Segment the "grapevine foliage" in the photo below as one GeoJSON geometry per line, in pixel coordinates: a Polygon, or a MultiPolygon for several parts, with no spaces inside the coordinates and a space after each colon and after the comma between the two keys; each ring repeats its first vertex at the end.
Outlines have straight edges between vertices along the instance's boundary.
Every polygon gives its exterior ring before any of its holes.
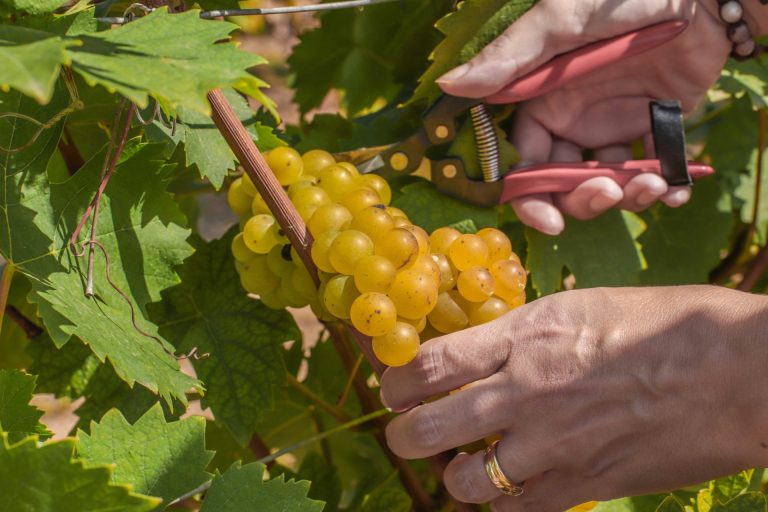
{"type": "MultiPolygon", "coordinates": [[[[437,510],[446,499],[426,463],[405,464],[390,457],[376,421],[328,438],[324,434],[377,408],[371,367],[362,361],[353,384],[348,375],[357,365],[357,353],[324,331],[310,337],[287,311],[274,311],[243,291],[229,250],[238,227],[226,226],[213,235],[200,226],[213,216],[205,205],[222,199],[239,173],[236,158],[211,118],[206,93],[220,88],[262,152],[288,144],[301,150],[349,151],[392,143],[412,133],[425,106],[440,93],[433,80],[475,54],[533,5],[534,0],[466,0],[462,2],[415,0],[319,14],[317,26],[302,33],[287,65],[301,119],[278,130],[275,106],[258,76],[266,60],[239,47],[233,22],[201,20],[198,9],[238,8],[237,0],[199,0],[188,12],[175,12],[179,2],[145,2],[168,5],[119,28],[100,23],[96,17],[122,15],[133,1],[0,0],[0,254],[5,262],[0,295],[0,408],[0,510],[70,511],[104,510],[129,511],[160,510],[177,500],[201,511],[260,510],[403,512],[416,507],[437,510]],[[50,393],[66,401],[79,401],[77,431],[55,442],[30,402],[34,393],[50,393]],[[124,143],[108,181],[103,181],[131,103],[142,115],[129,118],[124,143]],[[313,114],[329,97],[338,98],[339,114],[313,114]],[[181,417],[192,400],[206,411],[203,416],[181,417]],[[96,216],[87,214],[101,183],[105,185],[96,216]],[[434,502],[425,507],[408,473],[434,502]],[[273,461],[270,452],[287,448],[291,454],[273,461]],[[83,220],[79,238],[70,240],[83,220]],[[84,293],[92,278],[93,294],[84,293]]],[[[760,173],[760,132],[768,102],[768,59],[729,63],[705,104],[689,120],[690,149],[717,169],[716,176],[698,183],[690,203],[676,211],[659,204],[640,214],[615,211],[589,222],[568,219],[564,234],[552,238],[523,226],[508,207],[477,208],[444,196],[419,177],[391,181],[393,203],[427,231],[450,225],[465,234],[496,226],[508,235],[530,274],[529,301],[571,287],[712,283],[734,286],[768,240],[768,187],[760,173]]],[[[764,471],[755,470],[671,493],[592,504],[600,512],[767,512],[764,471]]],[[[472,175],[478,174],[471,131],[465,122],[455,143],[443,153],[464,158],[472,175]]],[[[512,108],[491,109],[499,134],[506,130],[512,108]]],[[[513,146],[502,145],[505,166],[517,160],[513,146]]],[[[753,291],[765,292],[768,281],[763,277],[753,291]]]]}

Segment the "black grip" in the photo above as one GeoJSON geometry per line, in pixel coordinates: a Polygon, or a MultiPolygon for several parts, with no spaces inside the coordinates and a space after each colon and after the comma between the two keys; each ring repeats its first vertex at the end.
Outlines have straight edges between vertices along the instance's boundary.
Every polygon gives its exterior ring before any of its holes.
{"type": "Polygon", "coordinates": [[[662,176],[670,186],[689,186],[694,184],[689,172],[686,151],[685,136],[681,103],[676,100],[666,100],[662,101],[652,101],[650,105],[651,125],[656,155],[660,162],[662,176]]]}

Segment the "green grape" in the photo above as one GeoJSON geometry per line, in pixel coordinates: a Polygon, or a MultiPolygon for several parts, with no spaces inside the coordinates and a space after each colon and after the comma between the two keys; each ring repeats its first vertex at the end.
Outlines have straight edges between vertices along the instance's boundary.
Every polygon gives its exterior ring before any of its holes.
{"type": "Polygon", "coordinates": [[[409,267],[409,269],[429,275],[437,286],[439,287],[441,282],[441,272],[436,263],[430,255],[420,256],[412,267],[409,267]]]}
{"type": "Polygon", "coordinates": [[[267,263],[271,272],[281,278],[285,278],[293,269],[293,266],[290,260],[286,259],[286,252],[289,256],[290,245],[275,245],[270,251],[267,256],[267,263]]]}
{"type": "Polygon", "coordinates": [[[411,325],[416,329],[418,333],[422,333],[427,326],[427,317],[422,317],[418,319],[407,319],[402,317],[398,317],[397,321],[407,323],[411,325]]]}
{"type": "Polygon", "coordinates": [[[385,295],[380,293],[371,292],[365,293],[356,298],[351,307],[350,314],[351,321],[355,328],[362,333],[368,336],[382,336],[393,330],[397,322],[397,311],[391,299],[385,295]]]}
{"type": "Polygon", "coordinates": [[[402,226],[402,229],[408,230],[416,237],[418,244],[419,249],[418,250],[420,258],[426,256],[430,253],[430,247],[429,236],[424,229],[418,226],[411,224],[402,226]]]}
{"type": "Polygon", "coordinates": [[[472,304],[470,308],[469,322],[471,326],[475,326],[487,323],[497,319],[510,311],[510,307],[507,302],[496,297],[492,297],[484,302],[472,304]]]}
{"type": "Polygon", "coordinates": [[[458,237],[451,245],[449,252],[449,256],[451,261],[458,270],[462,271],[472,267],[484,265],[488,259],[488,248],[484,241],[478,236],[473,234],[465,234],[458,237]]]}
{"type": "Polygon", "coordinates": [[[282,245],[286,245],[290,243],[286,233],[285,233],[280,225],[276,221],[272,229],[275,238],[278,244],[282,245]]]}
{"type": "Polygon", "coordinates": [[[442,293],[438,296],[436,305],[432,312],[428,315],[429,324],[440,333],[445,334],[456,332],[465,328],[469,322],[469,318],[465,312],[449,293],[442,293]]]}
{"type": "Polygon", "coordinates": [[[350,319],[350,311],[352,304],[360,294],[354,284],[352,276],[336,275],[329,280],[326,284],[323,291],[323,303],[328,312],[337,318],[344,320],[350,319]]]}
{"type": "Polygon", "coordinates": [[[357,287],[362,293],[370,292],[387,293],[390,289],[396,275],[396,270],[393,264],[387,259],[383,257],[375,255],[370,255],[360,259],[355,267],[354,278],[357,287]]]}
{"type": "Polygon", "coordinates": [[[392,196],[391,189],[386,180],[375,174],[365,174],[358,177],[357,185],[367,187],[373,189],[379,196],[383,205],[389,206],[392,196]]]}
{"type": "Polygon", "coordinates": [[[326,191],[333,201],[339,201],[349,192],[355,187],[356,181],[356,176],[346,168],[337,164],[320,171],[318,175],[318,184],[322,189],[326,191]]]}
{"type": "Polygon", "coordinates": [[[266,214],[272,215],[268,205],[260,194],[256,193],[253,197],[251,205],[251,211],[253,215],[266,214]]]}
{"type": "Polygon", "coordinates": [[[486,244],[489,250],[489,254],[488,263],[492,263],[496,261],[509,259],[512,253],[512,245],[506,234],[499,230],[494,228],[485,228],[476,233],[486,244]]]}
{"type": "Polygon", "coordinates": [[[340,162],[337,164],[348,170],[355,178],[359,178],[360,177],[360,173],[356,166],[353,164],[349,162],[340,162]]]}
{"type": "Polygon", "coordinates": [[[375,355],[385,365],[394,367],[406,365],[414,359],[418,353],[420,345],[420,341],[418,332],[412,325],[402,322],[397,322],[392,330],[388,333],[382,336],[373,337],[372,346],[375,355]]]}
{"type": "Polygon", "coordinates": [[[296,266],[303,268],[305,268],[304,262],[303,261],[293,246],[291,246],[290,251],[290,259],[292,263],[296,266]]]}
{"type": "Polygon", "coordinates": [[[279,294],[284,298],[285,302],[289,307],[300,308],[307,306],[309,302],[296,288],[293,283],[292,277],[293,267],[289,273],[284,275],[280,282],[279,289],[279,294]]]}
{"type": "Polygon", "coordinates": [[[440,272],[440,280],[439,289],[440,293],[447,292],[455,287],[458,275],[458,271],[453,266],[447,256],[443,254],[432,254],[432,258],[440,272]]]}
{"type": "Polygon", "coordinates": [[[366,256],[373,255],[374,245],[368,236],[361,232],[354,230],[344,230],[334,240],[330,248],[329,257],[332,267],[339,273],[347,275],[353,275],[355,267],[360,259],[366,256]]]}
{"type": "Polygon", "coordinates": [[[297,211],[304,222],[307,224],[319,207],[320,206],[310,204],[308,205],[304,205],[296,207],[297,211]]]}
{"type": "Polygon", "coordinates": [[[433,253],[448,255],[451,246],[454,241],[461,236],[461,233],[456,229],[448,227],[443,227],[434,231],[429,237],[431,252],[433,253]]]}
{"type": "Polygon", "coordinates": [[[323,322],[331,322],[336,320],[325,308],[322,301],[319,297],[315,297],[314,299],[309,301],[309,305],[313,313],[317,319],[323,322]]]}
{"type": "Polygon", "coordinates": [[[414,234],[407,230],[402,228],[395,228],[379,236],[375,243],[375,254],[386,258],[392,262],[396,269],[401,269],[413,264],[417,259],[419,252],[419,246],[418,241],[414,234]]]}
{"type": "Polygon", "coordinates": [[[309,273],[303,265],[299,266],[294,265],[290,277],[293,288],[297,291],[298,295],[308,304],[312,301],[317,294],[317,288],[312,278],[309,273]]]}
{"type": "Polygon", "coordinates": [[[253,182],[248,174],[244,172],[241,177],[242,183],[242,188],[245,193],[250,196],[255,196],[258,192],[253,182]]]}
{"type": "Polygon", "coordinates": [[[271,150],[267,155],[266,159],[269,166],[272,170],[280,184],[284,186],[289,186],[298,180],[302,174],[303,170],[303,162],[300,154],[292,148],[284,146],[271,150]]]}
{"type": "Polygon", "coordinates": [[[457,288],[460,294],[466,299],[471,302],[483,302],[490,298],[494,293],[495,281],[491,273],[486,267],[476,266],[460,272],[457,281],[457,288]]]}
{"type": "Polygon", "coordinates": [[[319,269],[325,272],[335,272],[335,270],[331,264],[329,257],[330,248],[333,242],[340,232],[337,231],[327,231],[316,237],[311,249],[311,254],[313,261],[318,268],[319,269]]]}
{"type": "Polygon", "coordinates": [[[270,271],[267,262],[267,256],[263,255],[256,255],[253,259],[248,262],[243,264],[240,274],[240,278],[242,286],[247,292],[259,295],[272,292],[276,288],[279,283],[279,278],[270,271]]]}
{"type": "Polygon", "coordinates": [[[492,264],[490,268],[490,272],[493,276],[495,281],[494,294],[511,304],[521,293],[524,297],[527,280],[527,275],[524,268],[517,261],[511,260],[501,260],[492,264]]]}
{"type": "Polygon", "coordinates": [[[402,271],[397,274],[388,294],[397,307],[399,315],[406,318],[415,319],[428,315],[435,306],[438,294],[438,287],[430,275],[410,269],[402,271]]]}
{"type": "Polygon", "coordinates": [[[287,193],[289,198],[293,199],[295,194],[299,191],[305,188],[311,187],[315,187],[318,181],[316,176],[307,175],[303,175],[289,187],[287,193]]]}
{"type": "Polygon", "coordinates": [[[351,222],[352,216],[348,210],[342,205],[334,203],[319,206],[310,219],[308,226],[312,235],[317,238],[323,233],[327,231],[341,231],[347,228],[351,222]]]}
{"type": "Polygon", "coordinates": [[[394,222],[391,216],[381,206],[370,206],[354,214],[350,227],[366,234],[375,242],[384,233],[394,228],[394,222]]]}
{"type": "Polygon", "coordinates": [[[257,255],[249,249],[245,244],[242,233],[238,233],[233,239],[231,243],[231,251],[236,261],[243,263],[246,263],[252,259],[257,255]]]}
{"type": "Polygon", "coordinates": [[[267,254],[277,243],[276,233],[274,227],[276,223],[275,219],[271,215],[262,214],[251,217],[243,227],[243,239],[247,247],[252,251],[258,254],[267,254]]]}
{"type": "Polygon", "coordinates": [[[406,214],[400,209],[396,207],[391,206],[387,206],[386,211],[394,218],[402,218],[408,220],[408,218],[406,214]]]}
{"type": "Polygon", "coordinates": [[[251,213],[252,196],[248,195],[243,189],[243,182],[241,177],[232,182],[227,192],[227,201],[231,210],[238,216],[242,217],[251,213]]]}
{"type": "Polygon", "coordinates": [[[365,208],[381,204],[381,199],[375,191],[369,188],[361,187],[353,190],[342,198],[341,204],[347,208],[353,216],[365,208]]]}
{"type": "Polygon", "coordinates": [[[264,294],[260,295],[260,301],[266,306],[271,309],[276,310],[283,310],[287,305],[279,295],[278,293],[272,292],[273,293],[264,294]]]}
{"type": "Polygon", "coordinates": [[[336,163],[335,158],[329,153],[323,150],[315,149],[307,152],[302,155],[302,159],[304,164],[304,173],[307,174],[316,176],[320,171],[336,163]]]}

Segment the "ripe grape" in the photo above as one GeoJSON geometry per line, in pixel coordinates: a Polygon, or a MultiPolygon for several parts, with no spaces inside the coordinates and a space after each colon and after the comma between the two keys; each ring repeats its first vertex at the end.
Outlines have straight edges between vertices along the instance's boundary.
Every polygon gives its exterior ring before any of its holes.
{"type": "Polygon", "coordinates": [[[321,188],[314,186],[306,186],[308,187],[303,187],[294,191],[291,197],[293,203],[296,208],[299,209],[304,206],[313,205],[317,207],[331,203],[331,200],[327,193],[321,188]]]}
{"type": "Polygon", "coordinates": [[[394,217],[393,219],[395,227],[399,228],[406,227],[411,225],[411,222],[407,219],[403,217],[394,217]]]}
{"type": "Polygon", "coordinates": [[[369,206],[355,214],[351,223],[350,227],[366,234],[375,242],[384,233],[394,228],[394,222],[391,216],[385,210],[379,206],[369,206]]]}
{"type": "Polygon", "coordinates": [[[456,229],[449,227],[445,227],[435,230],[429,237],[431,251],[434,253],[448,255],[450,247],[455,240],[461,236],[461,233],[456,229]]]}
{"type": "Polygon", "coordinates": [[[316,187],[318,179],[314,176],[304,174],[295,182],[288,188],[287,193],[289,197],[293,200],[296,193],[303,189],[310,187],[316,187]]]}
{"type": "Polygon", "coordinates": [[[379,196],[383,205],[388,206],[390,203],[392,195],[391,190],[386,180],[375,174],[364,174],[358,178],[357,182],[358,186],[368,187],[374,190],[379,196]]]}
{"type": "Polygon", "coordinates": [[[472,327],[493,321],[510,311],[510,307],[507,302],[496,297],[492,297],[484,302],[472,304],[470,307],[469,322],[472,327]]]}
{"type": "Polygon", "coordinates": [[[438,287],[430,275],[409,269],[399,272],[396,276],[388,295],[395,304],[400,315],[406,318],[415,319],[428,315],[435,306],[438,294],[438,287]]]}
{"type": "Polygon", "coordinates": [[[257,255],[249,249],[245,244],[242,233],[238,233],[233,239],[231,243],[231,251],[234,257],[237,262],[245,263],[254,258],[257,255]]]}
{"type": "Polygon", "coordinates": [[[231,210],[240,217],[242,217],[251,213],[251,208],[252,196],[248,195],[243,189],[243,182],[241,177],[232,182],[227,192],[227,200],[231,210]]]}
{"type": "Polygon", "coordinates": [[[299,308],[307,306],[307,301],[295,287],[291,278],[291,273],[285,275],[285,278],[281,279],[279,287],[279,293],[289,307],[299,308]]]}
{"type": "Polygon", "coordinates": [[[251,196],[255,196],[258,192],[253,182],[247,173],[243,173],[239,179],[242,180],[242,189],[247,195],[251,196]]]}
{"type": "Polygon", "coordinates": [[[322,189],[326,191],[333,201],[339,201],[356,186],[356,176],[343,166],[337,164],[321,170],[318,176],[318,184],[322,189]]]}
{"type": "Polygon", "coordinates": [[[307,270],[303,265],[298,266],[294,265],[290,275],[291,282],[293,287],[305,303],[311,302],[315,297],[317,293],[317,288],[312,278],[307,270]]]}
{"type": "Polygon", "coordinates": [[[492,263],[496,261],[509,259],[512,253],[512,246],[507,236],[500,230],[493,228],[485,228],[476,233],[486,244],[489,250],[489,254],[488,263],[492,263]]]}
{"type": "Polygon", "coordinates": [[[370,292],[387,293],[390,289],[396,274],[396,270],[393,264],[387,259],[381,256],[373,255],[361,258],[358,262],[354,272],[354,278],[357,288],[362,292],[370,292]]]}
{"type": "Polygon", "coordinates": [[[421,227],[410,224],[402,226],[402,229],[409,231],[415,236],[418,242],[419,250],[419,256],[422,257],[428,255],[430,248],[429,235],[421,227]]]}
{"type": "Polygon", "coordinates": [[[342,198],[341,204],[347,208],[353,216],[364,209],[368,207],[381,204],[381,200],[378,194],[372,189],[365,187],[361,187],[353,190],[342,198]]]}
{"type": "Polygon", "coordinates": [[[508,305],[509,305],[510,309],[514,309],[523,305],[526,303],[526,295],[523,289],[520,294],[511,298],[511,300],[507,301],[508,305]]]}
{"type": "Polygon", "coordinates": [[[458,271],[452,265],[448,257],[443,254],[432,254],[431,256],[440,271],[440,278],[439,289],[440,293],[446,292],[454,288],[458,275],[458,271]]]}
{"type": "Polygon", "coordinates": [[[419,246],[417,238],[411,232],[401,228],[395,228],[381,235],[375,242],[375,254],[387,258],[392,262],[396,269],[401,269],[414,263],[419,254],[419,246]]]}
{"type": "Polygon", "coordinates": [[[441,272],[435,261],[434,261],[430,255],[418,257],[413,266],[409,267],[409,269],[413,270],[429,275],[437,286],[439,287],[441,282],[441,272]]]}
{"type": "Polygon", "coordinates": [[[263,255],[257,255],[248,262],[243,264],[240,273],[240,278],[243,288],[250,293],[261,295],[273,291],[279,283],[279,278],[270,271],[267,262],[267,256],[263,255]]]}
{"type": "Polygon", "coordinates": [[[386,365],[395,367],[407,364],[413,360],[418,353],[420,342],[418,331],[412,325],[402,322],[397,322],[393,330],[382,336],[374,337],[372,341],[372,346],[374,353],[379,360],[386,365]]]}
{"type": "Polygon", "coordinates": [[[382,336],[393,330],[397,321],[397,311],[395,306],[391,299],[385,295],[380,293],[371,292],[365,293],[356,298],[351,307],[350,316],[352,323],[359,331],[368,336],[382,336]]]}
{"type": "Polygon", "coordinates": [[[274,217],[264,214],[252,216],[245,224],[243,230],[243,239],[247,247],[256,254],[267,254],[277,242],[276,234],[274,227],[276,223],[274,217]]]}
{"type": "Polygon", "coordinates": [[[400,209],[396,207],[390,206],[387,207],[387,212],[393,217],[398,217],[403,218],[407,220],[408,218],[406,214],[400,209]]]}
{"type": "Polygon", "coordinates": [[[459,275],[457,281],[457,289],[464,298],[471,302],[481,302],[485,301],[493,295],[495,283],[494,278],[489,270],[484,267],[476,266],[463,271],[459,275]]]}
{"type": "Polygon", "coordinates": [[[329,250],[329,259],[332,267],[339,273],[347,275],[353,275],[358,262],[362,257],[373,255],[374,245],[368,236],[361,232],[354,230],[345,230],[336,236],[329,250]]]}
{"type": "Polygon", "coordinates": [[[283,310],[287,305],[282,296],[281,296],[276,289],[275,291],[268,293],[260,294],[259,298],[262,303],[269,308],[275,310],[283,310]]]}
{"type": "Polygon", "coordinates": [[[397,321],[407,323],[411,325],[416,329],[418,333],[422,333],[427,326],[427,317],[422,317],[418,319],[409,319],[401,317],[398,317],[397,321]]]}
{"type": "Polygon", "coordinates": [[[321,271],[328,272],[335,272],[329,258],[329,253],[331,245],[340,232],[336,231],[327,231],[316,237],[311,248],[311,253],[312,259],[315,264],[321,271]]]}
{"type": "Polygon", "coordinates": [[[269,166],[272,170],[281,185],[286,186],[290,185],[297,181],[302,174],[303,170],[303,163],[301,155],[295,150],[289,147],[284,146],[276,148],[269,152],[266,159],[269,166]]]}
{"type": "Polygon", "coordinates": [[[524,268],[517,261],[511,260],[503,260],[493,263],[489,269],[494,278],[495,282],[494,293],[511,304],[518,296],[523,295],[527,281],[527,275],[524,268]]]}
{"type": "Polygon", "coordinates": [[[262,196],[257,192],[253,197],[251,204],[251,211],[253,215],[266,214],[271,215],[271,211],[262,196]]]}
{"type": "Polygon", "coordinates": [[[325,284],[323,292],[323,303],[328,312],[337,318],[345,320],[350,319],[350,311],[352,304],[360,294],[354,284],[352,276],[336,275],[325,284]]]}
{"type": "Polygon", "coordinates": [[[440,333],[447,334],[458,331],[466,327],[469,322],[469,318],[465,312],[449,293],[442,293],[438,296],[436,305],[434,309],[428,316],[430,324],[440,333]]]}
{"type": "Polygon", "coordinates": [[[340,162],[337,164],[348,170],[355,178],[359,178],[360,177],[360,173],[356,166],[353,164],[349,162],[340,162]]]}
{"type": "Polygon", "coordinates": [[[291,248],[287,245],[275,245],[270,251],[267,256],[267,263],[271,272],[277,276],[283,278],[293,270],[293,266],[290,260],[286,259],[284,255],[285,248],[291,248]]]}
{"type": "Polygon", "coordinates": [[[339,204],[332,203],[319,206],[310,219],[308,226],[312,235],[317,238],[323,233],[327,231],[340,231],[346,229],[352,220],[352,216],[348,210],[339,204]]]}
{"type": "Polygon", "coordinates": [[[451,261],[458,270],[462,271],[472,267],[484,265],[488,259],[488,248],[484,241],[478,236],[473,234],[465,234],[458,237],[451,245],[449,252],[449,256],[451,261]]]}
{"type": "Polygon", "coordinates": [[[315,149],[307,152],[302,155],[302,158],[304,166],[303,170],[305,174],[316,176],[320,171],[336,163],[335,158],[329,153],[323,150],[315,149]]]}

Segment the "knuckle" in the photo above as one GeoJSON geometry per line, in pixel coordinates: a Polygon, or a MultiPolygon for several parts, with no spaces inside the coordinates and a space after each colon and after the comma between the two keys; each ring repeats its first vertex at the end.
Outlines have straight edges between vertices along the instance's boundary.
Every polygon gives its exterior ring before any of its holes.
{"type": "Polygon", "coordinates": [[[429,387],[436,386],[445,378],[446,374],[444,351],[439,344],[428,344],[422,347],[422,354],[415,369],[417,373],[417,380],[422,384],[429,387]]]}
{"type": "Polygon", "coordinates": [[[469,471],[447,477],[445,483],[448,492],[458,500],[471,503],[481,502],[480,489],[488,485],[481,479],[488,477],[484,475],[469,471]]]}

